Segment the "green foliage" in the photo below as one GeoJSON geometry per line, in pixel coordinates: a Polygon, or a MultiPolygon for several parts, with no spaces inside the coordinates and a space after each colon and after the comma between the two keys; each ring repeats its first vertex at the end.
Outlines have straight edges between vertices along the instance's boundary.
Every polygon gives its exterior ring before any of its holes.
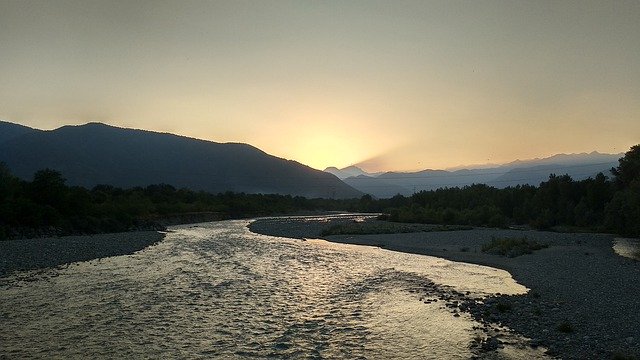
{"type": "Polygon", "coordinates": [[[44,169],[36,172],[30,185],[31,197],[34,202],[45,205],[55,206],[64,202],[69,189],[65,184],[66,179],[64,179],[60,173],[54,170],[48,169],[44,169]]]}
{"type": "Polygon", "coordinates": [[[612,354],[612,359],[615,360],[636,360],[637,358],[635,356],[628,354],[620,352],[616,352],[612,354]]]}
{"type": "Polygon", "coordinates": [[[616,183],[622,188],[627,188],[635,185],[640,186],[640,144],[632,146],[629,151],[624,154],[626,155],[619,160],[619,166],[610,170],[615,177],[616,183]]]}
{"type": "Polygon", "coordinates": [[[378,221],[368,222],[353,222],[333,225],[321,232],[321,236],[340,235],[353,235],[376,234],[388,234],[403,233],[422,232],[445,231],[462,230],[471,229],[471,227],[454,225],[439,225],[417,224],[407,224],[378,221]]]}
{"type": "Polygon", "coordinates": [[[482,246],[482,252],[500,255],[510,257],[515,257],[532,253],[533,251],[548,247],[548,245],[539,243],[533,240],[529,240],[525,237],[520,238],[493,238],[491,242],[487,243],[482,246]]]}
{"type": "Polygon", "coordinates": [[[496,304],[496,308],[499,312],[503,313],[508,312],[512,310],[512,304],[507,302],[501,301],[496,304]]]}
{"type": "Polygon", "coordinates": [[[570,333],[574,331],[573,327],[570,322],[565,321],[557,325],[557,327],[556,330],[563,333],[570,333]]]}
{"type": "Polygon", "coordinates": [[[640,186],[636,186],[616,192],[612,199],[606,207],[606,211],[605,224],[607,228],[612,229],[619,234],[626,236],[640,236],[640,186]]]}
{"type": "MultiPolygon", "coordinates": [[[[384,212],[387,220],[402,223],[472,226],[507,227],[514,225],[529,226],[539,229],[584,229],[594,231],[609,231],[628,236],[640,237],[640,145],[635,145],[619,161],[619,166],[612,170],[615,182],[610,182],[604,174],[581,181],[575,181],[568,176],[551,174],[548,180],[536,187],[527,185],[498,189],[482,184],[417,192],[409,197],[398,195],[388,199],[375,199],[368,195],[349,200],[311,199],[290,196],[234,193],[213,194],[176,188],[166,184],[151,185],[144,188],[121,189],[108,185],[100,185],[90,189],[67,186],[61,173],[48,169],[38,171],[31,182],[21,180],[11,175],[5,165],[0,163],[0,239],[19,235],[19,229],[48,229],[53,227],[63,233],[86,233],[127,230],[148,224],[152,220],[177,214],[204,213],[219,214],[219,218],[235,218],[315,211],[343,210],[358,212],[384,212]]],[[[362,233],[362,229],[333,229],[341,232],[362,233]]],[[[390,229],[366,229],[385,234],[390,229]]]]}
{"type": "Polygon", "coordinates": [[[108,185],[99,185],[90,190],[77,186],[69,187],[60,173],[49,169],[38,171],[31,182],[24,181],[12,176],[4,165],[0,164],[0,239],[28,236],[111,232],[157,227],[156,221],[169,218],[187,221],[191,219],[210,218],[238,218],[313,211],[348,210],[358,211],[363,205],[363,200],[309,199],[291,196],[235,193],[231,192],[216,194],[181,189],[165,184],[152,185],[142,188],[121,189],[108,185]]]}
{"type": "MultiPolygon", "coordinates": [[[[447,188],[430,191],[422,191],[404,199],[395,199],[393,207],[385,207],[389,221],[412,223],[445,224],[497,227],[502,228],[514,225],[527,225],[537,229],[578,229],[594,231],[609,231],[628,236],[640,236],[640,183],[620,190],[601,173],[594,178],[576,181],[565,175],[559,176],[551,174],[548,181],[543,182],[537,187],[526,185],[498,189],[484,185],[474,185],[461,188],[447,188]]],[[[379,200],[378,203],[384,204],[385,200],[379,200]]]]}

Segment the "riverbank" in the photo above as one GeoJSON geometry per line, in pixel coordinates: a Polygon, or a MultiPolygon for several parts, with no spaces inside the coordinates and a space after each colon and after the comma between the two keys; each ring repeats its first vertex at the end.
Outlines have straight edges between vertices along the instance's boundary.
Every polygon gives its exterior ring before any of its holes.
{"type": "MultiPolygon", "coordinates": [[[[501,324],[530,339],[532,347],[542,346],[548,349],[548,354],[566,359],[605,358],[633,359],[640,355],[640,284],[640,262],[616,255],[612,249],[613,236],[604,234],[577,234],[531,231],[484,229],[393,234],[326,236],[326,240],[343,243],[377,246],[392,250],[440,257],[446,259],[500,268],[510,272],[516,281],[531,289],[528,294],[516,296],[498,296],[481,303],[470,301],[459,304],[459,309],[468,312],[484,324],[501,324]],[[511,258],[481,252],[481,246],[495,237],[524,237],[549,245],[548,247],[527,255],[511,258]]],[[[300,238],[319,238],[323,230],[337,223],[354,220],[262,219],[249,224],[251,231],[267,235],[300,238]]]]}
{"type": "Polygon", "coordinates": [[[0,278],[16,271],[30,270],[58,266],[74,262],[85,261],[107,257],[131,254],[157,243],[163,239],[166,234],[156,231],[134,231],[128,232],[90,235],[74,236],[52,237],[0,241],[0,278]]]}

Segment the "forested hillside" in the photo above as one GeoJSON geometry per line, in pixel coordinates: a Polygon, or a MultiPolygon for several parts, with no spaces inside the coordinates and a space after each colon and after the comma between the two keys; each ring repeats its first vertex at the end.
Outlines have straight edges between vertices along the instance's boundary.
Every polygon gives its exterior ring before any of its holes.
{"type": "Polygon", "coordinates": [[[40,131],[5,122],[0,125],[0,133],[9,132],[13,135],[0,143],[0,162],[4,162],[14,175],[28,181],[36,171],[48,168],[60,172],[67,180],[67,184],[90,188],[102,184],[123,188],[142,187],[163,183],[179,188],[215,193],[228,191],[251,193],[270,193],[297,196],[335,198],[359,198],[362,194],[332,175],[293,161],[272,156],[249,144],[237,143],[219,143],[165,133],[116,127],[98,123],[92,123],[76,126],[66,126],[50,131],[40,131]]]}

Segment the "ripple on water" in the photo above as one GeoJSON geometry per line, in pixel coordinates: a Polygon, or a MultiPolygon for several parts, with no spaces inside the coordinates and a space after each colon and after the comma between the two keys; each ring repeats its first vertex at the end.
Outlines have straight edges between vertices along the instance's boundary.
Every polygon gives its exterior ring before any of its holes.
{"type": "Polygon", "coordinates": [[[178,226],[160,243],[134,255],[110,258],[35,275],[38,280],[14,286],[17,278],[9,278],[0,283],[0,313],[3,325],[0,330],[0,351],[12,357],[84,357],[95,355],[106,357],[263,358],[395,358],[414,359],[467,358],[472,355],[469,345],[474,337],[474,321],[465,315],[456,317],[439,302],[424,303],[424,297],[438,298],[440,289],[451,289],[477,296],[493,293],[514,294],[527,291],[503,271],[430,257],[398,253],[380,249],[329,243],[322,241],[300,241],[253,234],[246,229],[247,221],[226,221],[193,226],[178,226]]]}

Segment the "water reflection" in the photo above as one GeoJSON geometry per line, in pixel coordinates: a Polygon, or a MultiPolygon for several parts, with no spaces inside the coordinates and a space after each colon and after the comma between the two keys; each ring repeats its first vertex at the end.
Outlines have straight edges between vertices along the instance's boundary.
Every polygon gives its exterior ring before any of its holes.
{"type": "Polygon", "coordinates": [[[0,282],[0,352],[8,357],[67,357],[232,358],[285,358],[414,359],[468,358],[473,355],[470,345],[477,332],[472,328],[477,324],[464,314],[453,315],[438,298],[449,292],[464,292],[477,297],[492,293],[521,294],[527,290],[513,281],[507,272],[486,267],[452,262],[438,258],[399,253],[375,248],[329,243],[321,240],[303,241],[258,235],[247,231],[247,221],[227,221],[194,226],[177,226],[161,243],[136,254],[83,263],[25,278],[24,274],[0,282]]]}
{"type": "Polygon", "coordinates": [[[620,238],[615,238],[613,246],[614,251],[619,255],[633,259],[640,260],[640,239],[620,238]]]}

